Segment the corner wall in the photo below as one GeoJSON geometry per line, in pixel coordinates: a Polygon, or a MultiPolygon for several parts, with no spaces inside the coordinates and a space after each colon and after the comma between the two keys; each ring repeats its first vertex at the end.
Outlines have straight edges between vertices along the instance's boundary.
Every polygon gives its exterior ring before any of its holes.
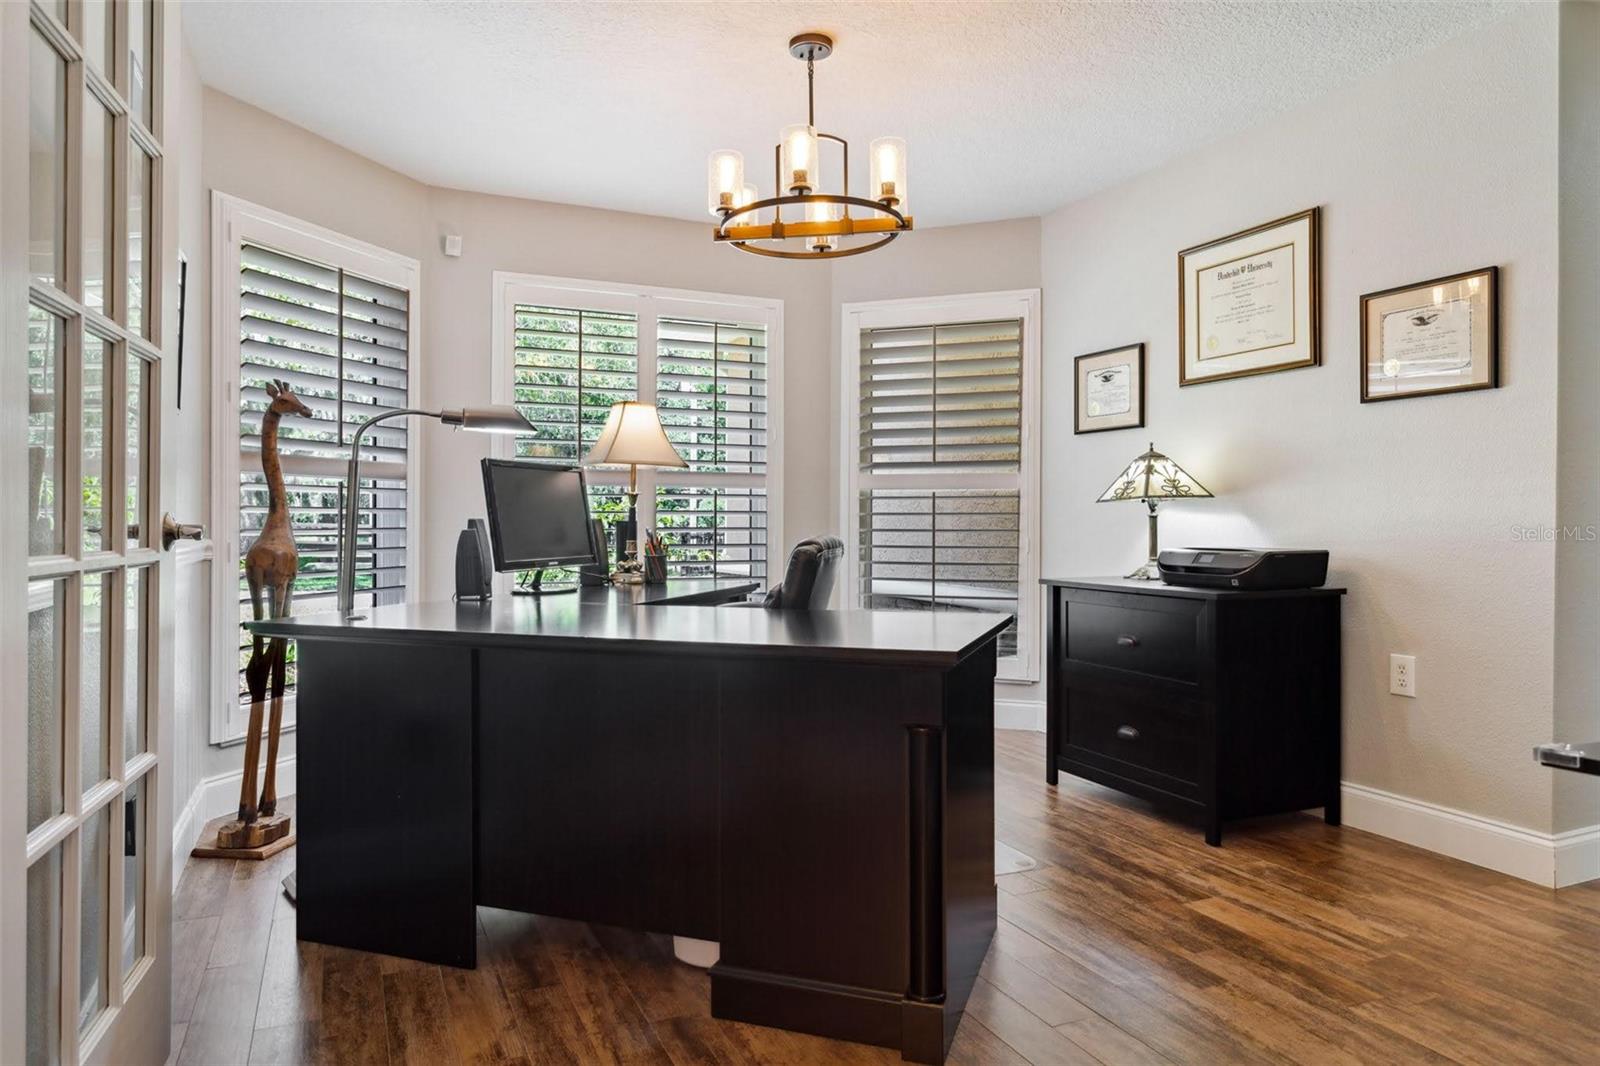
{"type": "MultiPolygon", "coordinates": [[[[1553,740],[1582,743],[1600,740],[1600,580],[1600,380],[1600,170],[1600,5],[1568,1],[1561,6],[1559,105],[1560,242],[1557,517],[1555,609],[1556,645],[1553,740]]],[[[1600,820],[1600,778],[1555,772],[1554,830],[1558,833],[1578,831],[1600,820]]],[[[1596,860],[1589,876],[1600,877],[1600,860],[1596,860]]]]}
{"type": "Polygon", "coordinates": [[[1557,8],[1531,8],[1399,65],[1330,97],[1045,217],[1042,240],[1046,403],[1051,411],[1071,411],[1073,355],[1139,341],[1147,343],[1147,429],[1073,437],[1070,417],[1047,420],[1044,437],[1044,572],[1057,575],[1123,573],[1142,556],[1142,511],[1094,501],[1111,477],[1153,439],[1219,496],[1163,509],[1162,543],[1323,547],[1332,550],[1331,583],[1349,587],[1344,616],[1344,780],[1546,834],[1553,827],[1550,772],[1531,763],[1530,746],[1552,736],[1554,545],[1517,531],[1549,527],[1556,517],[1557,8]],[[1315,205],[1322,206],[1322,367],[1186,387],[1177,386],[1176,250],[1315,205]],[[1501,265],[1501,389],[1362,406],[1358,401],[1359,294],[1489,264],[1501,265]],[[1394,651],[1418,656],[1418,698],[1389,696],[1386,659],[1394,651]]]}

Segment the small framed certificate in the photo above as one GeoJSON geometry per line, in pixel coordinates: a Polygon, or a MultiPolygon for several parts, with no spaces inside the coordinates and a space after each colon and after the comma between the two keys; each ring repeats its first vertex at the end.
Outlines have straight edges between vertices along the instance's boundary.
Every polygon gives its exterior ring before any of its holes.
{"type": "Polygon", "coordinates": [[[1139,343],[1075,357],[1075,433],[1079,434],[1118,429],[1142,427],[1144,423],[1144,375],[1145,349],[1143,343],[1139,343]]]}
{"type": "Polygon", "coordinates": [[[1320,365],[1320,306],[1318,272],[1319,208],[1314,208],[1179,251],[1179,385],[1186,385],[1320,365]]]}
{"type": "Polygon", "coordinates": [[[1493,266],[1367,294],[1361,297],[1361,359],[1360,399],[1365,402],[1498,387],[1498,268],[1493,266]]]}

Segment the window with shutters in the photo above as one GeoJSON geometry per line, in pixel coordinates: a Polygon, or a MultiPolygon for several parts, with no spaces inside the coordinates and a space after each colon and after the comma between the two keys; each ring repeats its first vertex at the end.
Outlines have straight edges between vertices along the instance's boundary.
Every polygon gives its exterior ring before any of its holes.
{"type": "MultiPolygon", "coordinates": [[[[271,400],[265,388],[273,380],[286,381],[312,414],[282,416],[277,433],[287,512],[299,554],[291,608],[295,615],[333,609],[336,598],[339,543],[350,442],[358,425],[377,413],[412,406],[416,263],[229,198],[218,198],[228,229],[214,295],[218,345],[238,348],[226,394],[227,422],[236,434],[218,471],[218,546],[235,565],[236,583],[217,597],[226,637],[219,635],[219,664],[231,659],[237,667],[218,680],[220,719],[213,718],[213,741],[241,736],[249,699],[243,672],[251,653],[251,639],[241,624],[253,617],[254,606],[244,571],[244,555],[265,524],[272,502],[262,468],[263,425],[271,400]]],[[[409,420],[386,422],[363,435],[362,480],[357,488],[356,605],[378,607],[407,599],[415,500],[410,490],[417,464],[409,420]]],[[[292,648],[286,678],[291,696],[296,678],[292,648]]],[[[263,592],[261,610],[269,612],[269,596],[263,592]]]]}
{"type": "MultiPolygon", "coordinates": [[[[598,436],[612,403],[633,398],[656,404],[667,435],[689,466],[680,470],[639,470],[640,526],[660,533],[666,545],[669,573],[680,577],[746,577],[765,582],[772,552],[781,550],[776,534],[778,463],[769,460],[768,440],[775,440],[777,414],[774,368],[781,335],[781,304],[775,301],[503,274],[496,274],[496,388],[528,418],[535,430],[505,448],[508,455],[579,464],[598,436]]],[[[592,513],[608,526],[626,515],[627,469],[592,468],[588,472],[592,513]]],[[[546,583],[572,579],[551,573],[546,583]]]]}
{"type": "Polygon", "coordinates": [[[1012,621],[999,639],[1000,678],[1025,681],[1037,678],[1036,479],[1037,294],[1021,293],[845,306],[846,397],[849,456],[843,501],[857,560],[845,586],[860,606],[881,609],[987,611],[1009,615],[1012,621]]]}

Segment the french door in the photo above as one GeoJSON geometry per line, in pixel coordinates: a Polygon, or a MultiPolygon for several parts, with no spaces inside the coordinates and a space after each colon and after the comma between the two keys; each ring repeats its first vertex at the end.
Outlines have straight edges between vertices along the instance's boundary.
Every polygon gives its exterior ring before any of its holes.
{"type": "Polygon", "coordinates": [[[0,1063],[161,1062],[168,1044],[170,1007],[171,802],[168,782],[173,579],[161,547],[162,412],[173,400],[167,365],[173,248],[168,182],[176,178],[162,151],[164,59],[171,41],[165,5],[147,0],[37,0],[0,6],[2,184],[17,191],[0,200],[4,255],[4,343],[0,347],[0,467],[5,494],[0,530],[0,634],[5,682],[0,688],[0,869],[0,1063]]]}

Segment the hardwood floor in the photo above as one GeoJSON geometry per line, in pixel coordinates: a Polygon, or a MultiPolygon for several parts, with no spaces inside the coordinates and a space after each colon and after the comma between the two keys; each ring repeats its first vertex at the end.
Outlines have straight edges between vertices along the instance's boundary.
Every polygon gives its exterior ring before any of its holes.
{"type": "MultiPolygon", "coordinates": [[[[1197,830],[1162,817],[1141,802],[1064,775],[1059,790],[1042,782],[1043,736],[1003,732],[997,744],[997,828],[1000,838],[1041,860],[1037,870],[1001,878],[999,931],[952,1048],[951,1061],[972,1064],[1172,1063],[1573,1062],[1589,1059],[1600,1044],[1600,882],[1555,892],[1301,814],[1231,827],[1222,850],[1205,847],[1197,830]]],[[[478,970],[464,971],[295,941],[292,909],[277,888],[297,854],[294,848],[264,863],[189,860],[174,905],[174,1062],[224,1066],[247,1063],[529,1064],[551,1062],[759,1063],[888,1063],[897,1053],[709,1018],[708,979],[672,959],[667,938],[481,908],[478,970]]]]}

